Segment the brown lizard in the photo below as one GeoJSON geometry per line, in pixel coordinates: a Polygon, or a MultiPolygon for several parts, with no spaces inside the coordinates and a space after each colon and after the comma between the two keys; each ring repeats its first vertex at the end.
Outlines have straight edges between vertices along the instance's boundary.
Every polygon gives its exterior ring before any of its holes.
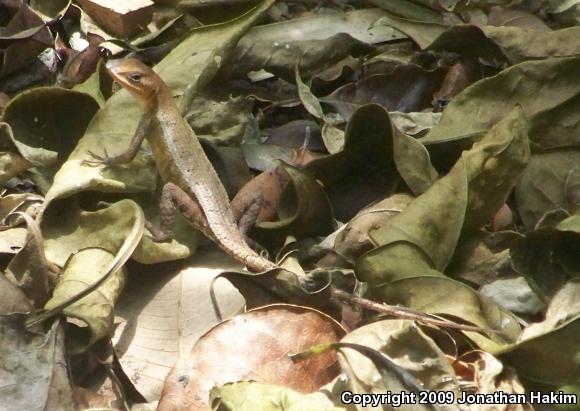
{"type": "MultiPolygon", "coordinates": [[[[211,239],[227,253],[247,266],[250,270],[259,272],[279,267],[249,247],[237,224],[224,187],[193,131],[181,115],[169,88],[153,70],[136,59],[119,59],[108,61],[105,66],[115,81],[144,103],[145,110],[127,151],[111,158],[106,153],[102,156],[89,153],[93,158],[86,163],[93,164],[115,165],[133,161],[144,139],[149,142],[158,171],[164,184],[160,201],[161,217],[160,227],[146,224],[154,241],[159,242],[169,239],[177,207],[188,222],[211,239]]],[[[249,207],[235,207],[236,210],[247,210],[249,207]]]]}

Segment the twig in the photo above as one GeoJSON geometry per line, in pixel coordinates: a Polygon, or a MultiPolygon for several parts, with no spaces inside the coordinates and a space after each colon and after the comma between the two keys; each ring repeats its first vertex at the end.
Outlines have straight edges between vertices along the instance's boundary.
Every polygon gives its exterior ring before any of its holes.
{"type": "Polygon", "coordinates": [[[457,323],[449,320],[434,318],[432,315],[404,307],[389,305],[373,301],[360,297],[353,296],[346,292],[333,287],[332,292],[333,296],[342,301],[350,304],[357,305],[363,308],[373,311],[393,316],[398,318],[419,321],[435,325],[442,327],[458,329],[468,331],[480,332],[487,334],[490,332],[497,333],[496,331],[485,329],[475,326],[457,323]]]}

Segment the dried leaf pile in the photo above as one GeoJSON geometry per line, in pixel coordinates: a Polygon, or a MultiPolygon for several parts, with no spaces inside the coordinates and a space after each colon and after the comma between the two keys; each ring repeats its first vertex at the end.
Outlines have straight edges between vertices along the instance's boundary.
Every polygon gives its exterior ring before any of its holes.
{"type": "Polygon", "coordinates": [[[0,408],[10,410],[363,410],[363,398],[376,409],[490,411],[577,410],[580,387],[580,0],[351,0],[313,1],[235,0],[0,0],[0,249],[3,273],[0,277],[0,408]],[[159,222],[159,178],[147,143],[127,165],[102,168],[87,166],[88,152],[125,152],[144,110],[140,104],[111,80],[104,63],[110,58],[134,57],[151,66],[168,85],[184,117],[200,140],[230,197],[261,195],[265,203],[248,237],[281,268],[262,273],[250,273],[178,217],[170,242],[153,242],[145,221],[159,222]],[[468,396],[490,400],[478,404],[459,401],[468,396]],[[417,399],[399,404],[404,395],[417,399]]]}

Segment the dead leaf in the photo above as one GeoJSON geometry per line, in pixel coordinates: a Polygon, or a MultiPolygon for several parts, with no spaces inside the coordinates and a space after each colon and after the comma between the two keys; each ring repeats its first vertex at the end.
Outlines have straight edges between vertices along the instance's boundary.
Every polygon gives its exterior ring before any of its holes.
{"type": "MultiPolygon", "coordinates": [[[[285,164],[281,164],[289,179],[289,183],[284,188],[278,201],[277,209],[278,221],[265,221],[258,223],[252,232],[257,241],[261,243],[281,245],[289,233],[299,239],[319,235],[327,234],[332,230],[334,222],[331,204],[321,184],[307,172],[285,164]]],[[[267,199],[273,201],[277,200],[272,197],[267,199]]]]}
{"type": "Polygon", "coordinates": [[[345,333],[338,323],[320,312],[303,307],[284,305],[273,305],[250,311],[220,324],[201,337],[192,349],[191,354],[177,365],[167,379],[159,406],[159,410],[200,410],[209,409],[209,391],[215,386],[220,386],[227,383],[251,379],[263,383],[270,383],[287,387],[303,393],[314,392],[337,375],[335,353],[327,353],[309,360],[294,363],[288,356],[317,344],[337,341],[345,333]]]}
{"type": "Polygon", "coordinates": [[[385,221],[391,218],[404,210],[408,203],[412,201],[413,197],[405,194],[395,194],[362,210],[345,226],[341,228],[334,243],[333,252],[348,262],[352,264],[363,254],[373,248],[373,243],[369,235],[369,232],[385,223],[385,221]]]}
{"type": "Polygon", "coordinates": [[[21,93],[10,101],[2,116],[2,120],[11,126],[14,144],[25,159],[37,166],[43,166],[42,172],[51,178],[51,174],[47,168],[62,163],[78,142],[98,108],[98,105],[93,98],[83,93],[55,87],[40,87],[21,93]],[[72,117],[76,121],[69,121],[72,117]]]}
{"type": "MultiPolygon", "coordinates": [[[[233,76],[242,77],[251,71],[264,70],[290,82],[294,79],[294,69],[297,65],[304,76],[311,76],[314,72],[324,70],[342,60],[347,56],[352,55],[356,56],[369,51],[371,47],[346,33],[341,32],[325,39],[295,40],[283,40],[279,41],[273,40],[265,33],[266,37],[251,43],[241,40],[225,68],[220,75],[226,78],[233,76]]],[[[275,30],[284,29],[281,27],[275,27],[275,30]]]]}
{"type": "Polygon", "coordinates": [[[96,72],[98,63],[101,58],[101,53],[98,46],[105,40],[101,37],[94,34],[88,34],[88,46],[82,51],[74,53],[68,57],[66,64],[63,70],[59,75],[57,79],[56,85],[66,88],[71,88],[76,85],[85,82],[90,76],[96,72]]]}
{"type": "MultiPolygon", "coordinates": [[[[466,390],[466,394],[474,394],[493,395],[499,391],[508,395],[525,395],[525,389],[512,368],[504,367],[502,363],[496,358],[490,354],[482,351],[471,351],[461,356],[457,361],[466,363],[472,368],[473,376],[469,383],[475,384],[475,389],[466,390]]],[[[521,404],[490,404],[476,407],[479,411],[531,411],[534,409],[527,400],[521,404]]]]}
{"type": "MultiPolygon", "coordinates": [[[[457,397],[459,393],[459,384],[452,368],[441,349],[413,322],[406,320],[383,320],[366,325],[355,330],[341,340],[342,342],[357,343],[378,351],[381,355],[385,356],[403,370],[419,384],[427,390],[451,392],[457,397]]],[[[377,365],[359,352],[344,349],[339,352],[339,360],[348,378],[347,386],[353,393],[366,393],[385,394],[389,392],[396,393],[410,390],[407,381],[402,381],[396,373],[377,369],[377,365]]],[[[433,409],[428,405],[420,405],[418,403],[404,406],[415,411],[433,409]]],[[[454,405],[438,404],[440,410],[450,410],[455,409],[454,405]]]]}
{"type": "MultiPolygon", "coordinates": [[[[53,185],[47,195],[47,210],[51,209],[53,203],[56,199],[69,197],[80,192],[94,190],[109,192],[154,192],[156,173],[153,164],[142,155],[138,155],[136,160],[124,167],[106,169],[102,175],[99,169],[81,164],[87,157],[87,150],[101,153],[104,146],[111,153],[125,150],[142,114],[142,109],[124,89],[108,99],[103,109],[99,110],[93,119],[84,136],[56,175],[53,185]]],[[[193,97],[194,91],[207,84],[220,67],[218,63],[242,35],[271,4],[271,0],[265,0],[246,14],[229,22],[195,29],[155,67],[170,88],[178,96],[186,95],[181,102],[184,107],[188,107],[193,97]],[[204,44],[203,50],[199,48],[199,44],[204,44]]],[[[187,234],[172,242],[160,244],[151,242],[149,238],[145,238],[138,253],[139,259],[148,263],[188,257],[197,247],[197,237],[195,231],[182,223],[175,226],[187,229],[187,234]]],[[[148,198],[144,205],[152,206],[152,201],[148,198]]]]}
{"type": "Polygon", "coordinates": [[[244,306],[244,299],[228,282],[223,280],[213,283],[217,275],[228,268],[239,266],[236,262],[219,252],[198,253],[194,260],[179,268],[171,267],[164,268],[162,273],[158,267],[154,269],[144,267],[131,270],[125,291],[121,296],[116,306],[115,331],[113,338],[113,346],[125,373],[135,385],[136,389],[149,401],[159,400],[164,380],[179,358],[186,355],[199,337],[223,318],[229,318],[242,310],[244,306]],[[217,306],[213,305],[210,292],[212,288],[216,296],[217,306]]]}
{"type": "Polygon", "coordinates": [[[143,30],[151,20],[153,13],[153,3],[149,0],[131,0],[121,3],[110,0],[79,0],[79,4],[85,12],[110,34],[123,38],[129,38],[143,30]]]}
{"type": "Polygon", "coordinates": [[[6,278],[21,289],[36,308],[40,308],[47,302],[50,297],[50,289],[53,285],[55,280],[55,273],[51,272],[51,268],[45,256],[43,246],[43,238],[38,223],[26,213],[18,213],[26,221],[27,227],[27,235],[26,244],[13,258],[6,269],[6,278]]]}
{"type": "Polygon", "coordinates": [[[580,320],[578,322],[580,311],[577,296],[580,289],[578,280],[574,279],[565,284],[552,298],[543,321],[532,324],[524,330],[518,342],[506,347],[501,351],[502,357],[518,368],[518,372],[521,376],[534,379],[551,385],[573,383],[577,380],[579,373],[577,365],[569,359],[577,355],[580,344],[578,340],[580,320]]]}
{"type": "Polygon", "coordinates": [[[0,316],[7,316],[13,314],[26,314],[32,311],[33,307],[30,303],[26,296],[18,287],[8,280],[4,275],[0,275],[0,316]]]}
{"type": "Polygon", "coordinates": [[[344,411],[344,408],[335,406],[323,393],[302,394],[290,389],[274,385],[262,384],[255,382],[240,382],[226,384],[221,387],[212,389],[210,393],[210,402],[215,409],[223,411],[252,411],[263,408],[264,404],[268,404],[269,409],[273,411],[344,411]]]}
{"type": "Polygon", "coordinates": [[[386,110],[377,104],[370,104],[361,107],[355,112],[347,125],[345,133],[345,146],[341,152],[312,161],[305,167],[322,181],[333,203],[337,217],[343,220],[350,218],[363,207],[377,200],[385,198],[392,193],[397,183],[397,174],[401,175],[410,187],[419,192],[429,186],[436,177],[437,173],[431,165],[427,151],[418,141],[401,133],[394,127],[386,110]]]}
{"type": "Polygon", "coordinates": [[[33,12],[26,3],[15,0],[3,1],[0,5],[0,10],[2,13],[3,19],[0,25],[0,78],[4,77],[15,72],[39,55],[42,50],[52,45],[53,39],[51,34],[40,17],[33,12]]]}
{"type": "Polygon", "coordinates": [[[112,327],[114,305],[123,287],[125,280],[125,274],[121,267],[131,255],[142,236],[144,221],[141,209],[131,200],[123,200],[103,210],[95,212],[82,212],[67,221],[58,221],[58,225],[45,213],[43,217],[45,222],[42,227],[45,237],[46,256],[49,260],[63,267],[62,279],[57,285],[52,297],[45,305],[45,312],[29,319],[29,323],[36,323],[61,312],[78,320],[78,331],[82,331],[71,342],[71,352],[81,352],[98,340],[108,335],[112,327]],[[104,235],[98,235],[95,226],[103,230],[104,235]],[[87,237],[86,231],[94,235],[87,237]]]}
{"type": "Polygon", "coordinates": [[[520,181],[516,187],[516,199],[518,212],[528,230],[533,230],[544,214],[552,210],[561,209],[573,213],[578,209],[574,200],[570,201],[575,186],[580,183],[580,175],[577,170],[580,159],[580,150],[572,149],[562,149],[538,154],[531,157],[530,163],[524,172],[520,181]]]}
{"type": "Polygon", "coordinates": [[[54,322],[46,334],[27,331],[24,325],[24,317],[20,315],[0,316],[0,332],[3,336],[0,345],[0,355],[3,365],[0,369],[0,393],[4,408],[14,410],[51,409],[67,411],[75,410],[65,357],[64,336],[64,328],[59,320],[54,322]]]}
{"type": "Polygon", "coordinates": [[[50,21],[57,20],[64,15],[71,3],[71,0],[29,0],[29,6],[46,21],[50,21]]]}
{"type": "Polygon", "coordinates": [[[389,111],[395,111],[410,112],[419,111],[430,106],[434,94],[440,87],[446,71],[440,68],[430,71],[425,70],[418,66],[412,65],[400,65],[391,73],[365,77],[357,82],[347,84],[339,88],[329,95],[320,98],[321,102],[331,106],[346,120],[350,119],[353,112],[359,107],[365,104],[372,103],[380,104],[389,111]]]}
{"type": "Polygon", "coordinates": [[[250,204],[249,200],[257,198],[261,198],[261,209],[256,221],[259,222],[275,220],[278,216],[278,205],[284,189],[290,180],[290,177],[283,166],[279,166],[272,169],[265,171],[254,178],[240,189],[232,201],[231,205],[234,215],[243,215],[243,210],[239,206],[250,204]]]}
{"type": "Polygon", "coordinates": [[[534,292],[544,301],[567,281],[580,275],[580,262],[576,248],[580,241],[580,216],[567,217],[565,214],[561,216],[548,213],[537,229],[514,242],[510,248],[511,263],[514,269],[525,277],[534,292]]]}
{"type": "Polygon", "coordinates": [[[580,103],[580,89],[571,86],[580,66],[580,58],[553,58],[548,60],[526,62],[507,69],[495,76],[478,81],[455,97],[446,109],[439,124],[432,129],[421,141],[426,145],[440,144],[466,143],[477,139],[517,104],[521,105],[528,122],[528,135],[533,148],[537,150],[544,150],[578,145],[578,134],[575,129],[580,125],[577,116],[577,110],[571,109],[580,103]]]}

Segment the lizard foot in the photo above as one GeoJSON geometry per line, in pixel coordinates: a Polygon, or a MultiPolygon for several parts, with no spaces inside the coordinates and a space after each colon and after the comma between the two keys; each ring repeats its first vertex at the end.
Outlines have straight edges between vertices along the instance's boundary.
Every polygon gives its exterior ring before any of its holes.
{"type": "Polygon", "coordinates": [[[104,149],[103,155],[99,155],[91,151],[87,151],[90,157],[89,159],[84,159],[82,162],[83,165],[86,165],[94,167],[103,165],[107,166],[111,164],[111,159],[113,158],[109,156],[107,151],[108,150],[104,149]]]}
{"type": "Polygon", "coordinates": [[[269,253],[267,249],[260,244],[254,240],[247,236],[245,236],[245,240],[247,244],[248,244],[250,248],[263,257],[267,259],[269,258],[269,253]]]}

